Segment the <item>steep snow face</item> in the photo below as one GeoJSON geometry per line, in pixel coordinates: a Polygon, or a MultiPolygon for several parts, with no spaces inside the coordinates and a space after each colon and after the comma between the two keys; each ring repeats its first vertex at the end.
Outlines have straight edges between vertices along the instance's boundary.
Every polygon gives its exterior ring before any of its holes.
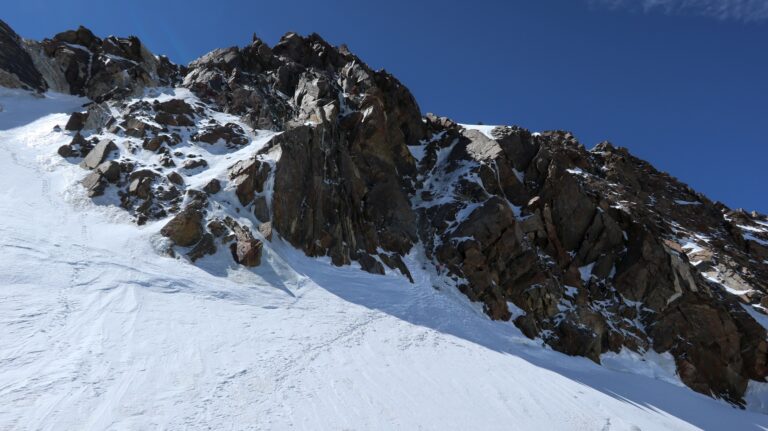
{"type": "Polygon", "coordinates": [[[167,219],[136,227],[121,208],[94,204],[78,183],[87,173],[57,156],[56,149],[71,138],[52,129],[67,122],[66,112],[77,110],[85,100],[53,94],[38,98],[25,92],[3,92],[0,99],[0,316],[0,429],[36,430],[85,429],[485,429],[768,429],[768,416],[738,409],[683,388],[667,366],[668,358],[642,358],[627,353],[606,358],[606,367],[551,351],[522,336],[512,324],[490,321],[474,304],[444,284],[416,249],[406,260],[416,282],[412,284],[396,273],[376,277],[353,267],[332,267],[325,259],[310,259],[278,239],[265,246],[263,264],[252,270],[237,265],[221,253],[203,258],[197,266],[155,253],[159,229],[167,219]]]}

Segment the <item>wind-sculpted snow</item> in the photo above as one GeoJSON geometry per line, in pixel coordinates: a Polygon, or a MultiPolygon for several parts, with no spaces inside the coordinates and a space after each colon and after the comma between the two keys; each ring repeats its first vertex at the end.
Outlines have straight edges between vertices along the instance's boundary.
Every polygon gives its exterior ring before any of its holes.
{"type": "Polygon", "coordinates": [[[390,270],[383,276],[365,273],[354,265],[335,268],[327,258],[311,258],[278,238],[265,244],[262,266],[248,268],[235,264],[225,250],[199,260],[196,265],[155,252],[160,230],[168,219],[151,220],[137,227],[123,209],[93,202],[79,183],[88,173],[56,155],[56,149],[70,140],[71,135],[53,130],[85,101],[71,96],[4,92],[0,98],[0,282],[0,430],[125,429],[597,429],[611,430],[766,429],[768,416],[738,409],[685,388],[675,376],[669,355],[641,357],[626,352],[610,357],[604,368],[588,360],[559,354],[522,335],[512,323],[490,320],[477,304],[471,303],[428,263],[419,245],[405,258],[415,283],[390,270]]]}

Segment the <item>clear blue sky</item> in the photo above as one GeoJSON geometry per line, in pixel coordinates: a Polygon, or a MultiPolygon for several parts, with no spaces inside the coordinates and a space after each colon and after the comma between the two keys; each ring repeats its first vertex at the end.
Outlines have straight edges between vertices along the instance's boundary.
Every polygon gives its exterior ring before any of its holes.
{"type": "Polygon", "coordinates": [[[183,2],[134,0],[129,2],[71,0],[66,2],[28,0],[5,3],[1,17],[26,38],[40,39],[83,23],[100,36],[136,34],[156,53],[165,54],[178,63],[185,63],[214,48],[248,43],[253,32],[272,45],[287,31],[317,32],[334,44],[345,43],[374,68],[387,68],[413,91],[423,111],[448,116],[462,122],[493,124],[517,124],[534,130],[569,129],[588,147],[606,139],[620,145],[710,196],[731,206],[768,211],[768,0],[754,0],[750,9],[733,0],[653,0],[662,6],[648,10],[635,6],[652,0],[631,0],[385,1],[188,1],[183,2]],[[720,2],[723,6],[717,17],[708,12],[720,2]]]}

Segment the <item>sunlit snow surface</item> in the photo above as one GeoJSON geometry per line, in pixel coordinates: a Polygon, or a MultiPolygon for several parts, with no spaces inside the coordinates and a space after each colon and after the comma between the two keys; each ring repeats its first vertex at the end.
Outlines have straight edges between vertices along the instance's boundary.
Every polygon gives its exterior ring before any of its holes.
{"type": "Polygon", "coordinates": [[[443,285],[416,251],[407,259],[416,284],[397,275],[373,276],[354,267],[334,268],[325,260],[310,259],[279,240],[265,248],[264,264],[252,271],[233,265],[225,254],[204,258],[198,266],[156,254],[152,246],[165,220],[139,227],[127,221],[121,209],[93,204],[76,183],[87,172],[57,157],[56,149],[72,138],[53,129],[84,101],[60,94],[37,99],[25,93],[1,90],[0,127],[0,430],[101,430],[406,429],[520,429],[553,430],[758,429],[768,426],[768,415],[733,408],[681,387],[667,355],[643,357],[626,352],[604,357],[608,368],[548,350],[522,336],[511,323],[492,322],[462,295],[443,285]]]}

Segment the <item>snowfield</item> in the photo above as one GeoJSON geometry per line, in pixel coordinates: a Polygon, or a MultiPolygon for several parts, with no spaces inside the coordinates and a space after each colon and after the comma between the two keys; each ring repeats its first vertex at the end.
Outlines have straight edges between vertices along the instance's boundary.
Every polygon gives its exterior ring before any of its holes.
{"type": "Polygon", "coordinates": [[[50,93],[42,99],[20,91],[0,90],[0,371],[0,430],[269,430],[273,429],[332,430],[444,430],[448,429],[515,430],[737,430],[768,429],[768,416],[756,411],[744,411],[693,392],[679,383],[668,355],[606,354],[603,366],[554,352],[523,336],[511,323],[492,322],[462,295],[445,285],[415,250],[407,261],[416,283],[394,273],[376,277],[353,267],[334,268],[327,260],[309,258],[278,239],[266,246],[262,265],[252,270],[237,266],[224,254],[205,257],[196,267],[185,260],[162,256],[154,250],[163,220],[140,227],[130,222],[122,209],[93,203],[77,183],[87,172],[61,159],[55,151],[72,137],[53,130],[86,100],[50,93]]]}

